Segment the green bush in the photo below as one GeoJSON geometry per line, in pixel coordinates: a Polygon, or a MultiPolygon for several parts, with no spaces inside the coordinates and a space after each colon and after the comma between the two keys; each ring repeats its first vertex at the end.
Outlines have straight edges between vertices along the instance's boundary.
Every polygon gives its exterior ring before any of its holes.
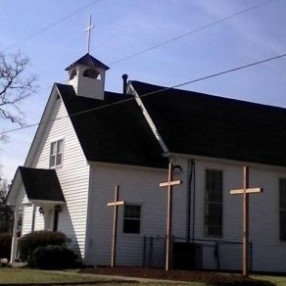
{"type": "Polygon", "coordinates": [[[36,249],[29,257],[28,261],[28,265],[31,267],[37,267],[41,269],[60,269],[71,268],[75,266],[76,255],[69,249],[64,246],[54,245],[49,245],[45,246],[41,246],[36,249]]]}
{"type": "Polygon", "coordinates": [[[20,258],[24,261],[27,261],[29,257],[37,248],[41,246],[54,245],[63,245],[67,242],[67,238],[65,234],[59,232],[45,231],[34,231],[22,237],[19,241],[20,258]]]}
{"type": "Polygon", "coordinates": [[[8,233],[0,233],[0,258],[5,258],[9,259],[10,258],[11,246],[12,239],[12,235],[8,233]]]}

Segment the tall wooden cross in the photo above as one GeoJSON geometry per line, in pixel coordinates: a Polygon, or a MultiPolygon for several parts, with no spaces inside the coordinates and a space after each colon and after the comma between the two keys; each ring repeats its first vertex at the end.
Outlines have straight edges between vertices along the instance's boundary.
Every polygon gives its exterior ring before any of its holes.
{"type": "Polygon", "coordinates": [[[243,168],[243,189],[238,189],[232,190],[231,189],[230,194],[234,195],[238,194],[242,194],[243,196],[243,232],[242,236],[243,248],[242,254],[243,258],[242,265],[243,271],[243,275],[248,278],[249,272],[249,252],[248,248],[249,238],[249,197],[248,195],[252,193],[258,193],[262,192],[262,188],[249,188],[249,169],[246,165],[243,168]]]}
{"type": "Polygon", "coordinates": [[[125,202],[123,201],[119,201],[119,186],[117,185],[115,186],[114,195],[114,202],[111,202],[107,203],[107,206],[110,207],[114,207],[113,214],[113,223],[112,236],[111,255],[111,267],[114,267],[116,264],[116,258],[117,240],[117,229],[118,211],[118,207],[122,205],[124,205],[125,202]]]}
{"type": "Polygon", "coordinates": [[[91,24],[91,14],[89,17],[89,21],[88,26],[85,30],[87,33],[87,53],[89,53],[90,49],[90,43],[91,31],[94,27],[95,26],[91,24]]]}
{"type": "Polygon", "coordinates": [[[172,163],[169,163],[168,177],[168,181],[167,182],[163,182],[158,185],[161,187],[168,187],[168,191],[167,212],[167,216],[166,237],[166,244],[165,265],[165,269],[167,272],[170,268],[170,253],[171,247],[172,227],[172,194],[173,186],[176,185],[182,184],[182,180],[173,180],[173,167],[172,163]]]}

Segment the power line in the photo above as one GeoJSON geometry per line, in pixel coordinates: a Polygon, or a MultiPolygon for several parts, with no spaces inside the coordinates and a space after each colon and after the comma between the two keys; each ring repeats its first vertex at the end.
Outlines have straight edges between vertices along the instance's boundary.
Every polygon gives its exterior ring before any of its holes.
{"type": "MultiPolygon", "coordinates": [[[[212,74],[206,76],[191,80],[178,84],[174,85],[170,87],[166,87],[156,91],[148,93],[143,94],[138,97],[142,98],[154,94],[166,91],[171,89],[180,87],[209,79],[223,75],[241,70],[255,66],[261,64],[282,58],[286,57],[286,53],[280,55],[269,58],[251,63],[223,71],[212,74]]],[[[136,98],[129,98],[124,100],[119,101],[109,104],[103,105],[99,107],[89,109],[58,118],[32,124],[13,129],[8,130],[0,132],[0,136],[10,133],[25,129],[31,128],[37,126],[41,124],[45,124],[72,117],[77,116],[106,108],[133,100],[136,98]]]]}
{"type": "Polygon", "coordinates": [[[101,1],[102,0],[95,0],[70,13],[56,21],[51,23],[35,32],[32,33],[28,35],[24,38],[10,45],[3,49],[3,51],[5,51],[30,39],[38,35],[55,26],[69,18],[70,18],[84,10],[93,5],[101,1]]]}
{"type": "MultiPolygon", "coordinates": [[[[183,34],[172,38],[168,40],[132,54],[114,61],[108,64],[110,66],[117,64],[135,57],[146,53],[150,51],[161,47],[170,43],[186,37],[216,25],[248,12],[258,8],[276,0],[269,0],[242,10],[237,12],[233,14],[222,18],[206,25],[200,27],[196,29],[183,34]]],[[[54,22],[39,30],[29,35],[23,39],[5,48],[4,51],[11,47],[21,43],[32,38],[37,35],[60,23],[84,10],[102,0],[95,0],[86,5],[79,9],[54,22]]],[[[48,86],[49,87],[40,88],[41,90],[51,88],[52,85],[48,86]]]]}
{"type": "Polygon", "coordinates": [[[200,27],[193,30],[167,40],[163,42],[150,47],[137,52],[128,56],[121,58],[110,63],[107,65],[112,65],[117,64],[130,59],[161,47],[170,43],[186,37],[216,25],[231,19],[237,16],[241,15],[258,8],[271,2],[276,1],[274,0],[269,0],[250,7],[240,11],[228,16],[222,18],[213,22],[200,27]]]}

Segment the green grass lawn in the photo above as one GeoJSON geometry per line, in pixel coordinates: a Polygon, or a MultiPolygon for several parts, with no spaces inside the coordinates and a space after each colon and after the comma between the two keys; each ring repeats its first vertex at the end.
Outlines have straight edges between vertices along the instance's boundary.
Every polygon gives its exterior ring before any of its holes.
{"type": "MultiPolygon", "coordinates": [[[[80,274],[75,271],[46,271],[33,269],[13,268],[0,268],[0,284],[11,283],[39,283],[43,282],[47,283],[66,282],[64,283],[73,282],[86,282],[96,282],[93,284],[89,284],[87,285],[106,286],[121,286],[119,285],[128,286],[140,285],[153,286],[165,286],[178,285],[178,283],[151,282],[149,283],[144,282],[140,283],[131,281],[130,283],[123,280],[103,277],[99,275],[85,274],[80,274]]],[[[188,285],[198,286],[203,286],[206,284],[197,283],[193,283],[188,285]]],[[[189,283],[184,283],[185,286],[187,284],[189,283]]]]}
{"type": "MultiPolygon", "coordinates": [[[[135,286],[133,285],[142,286],[165,286],[178,285],[178,282],[154,282],[156,281],[148,282],[144,281],[140,282],[128,281],[115,278],[97,275],[91,274],[81,274],[74,270],[68,271],[46,271],[33,269],[17,268],[0,268],[0,284],[17,283],[39,283],[43,282],[48,283],[53,283],[62,282],[69,283],[75,282],[82,283],[86,285],[85,283],[89,282],[88,286],[89,285],[104,286],[135,286]]],[[[276,276],[271,276],[253,275],[252,278],[269,281],[276,284],[278,286],[286,286],[286,277],[276,276]]],[[[199,283],[193,282],[191,283],[183,283],[180,285],[203,286],[210,286],[209,284],[199,283]]]]}
{"type": "Polygon", "coordinates": [[[254,276],[250,276],[256,279],[264,280],[269,281],[277,285],[278,286],[286,286],[286,276],[275,276],[259,275],[252,275],[254,276]]]}
{"type": "Polygon", "coordinates": [[[18,283],[23,282],[27,283],[44,282],[73,282],[102,281],[106,281],[106,278],[97,278],[91,275],[82,275],[75,272],[61,271],[46,271],[30,269],[10,268],[0,268],[0,283],[18,283]]]}

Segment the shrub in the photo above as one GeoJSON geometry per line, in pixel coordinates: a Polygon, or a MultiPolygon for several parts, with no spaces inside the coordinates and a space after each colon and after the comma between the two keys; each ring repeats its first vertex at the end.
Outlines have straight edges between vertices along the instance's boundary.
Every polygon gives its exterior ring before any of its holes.
{"type": "Polygon", "coordinates": [[[0,233],[0,258],[5,258],[9,259],[10,258],[11,246],[12,239],[12,235],[8,233],[0,233]]]}
{"type": "Polygon", "coordinates": [[[33,253],[35,249],[41,246],[54,245],[63,245],[67,242],[67,238],[65,234],[59,232],[45,231],[34,231],[22,237],[19,241],[20,258],[24,261],[27,261],[29,256],[33,253]]]}
{"type": "Polygon", "coordinates": [[[29,257],[28,261],[28,265],[31,267],[37,267],[41,269],[58,269],[71,268],[75,266],[75,262],[76,256],[72,251],[64,246],[54,245],[48,245],[46,246],[41,246],[36,249],[29,257]]]}

